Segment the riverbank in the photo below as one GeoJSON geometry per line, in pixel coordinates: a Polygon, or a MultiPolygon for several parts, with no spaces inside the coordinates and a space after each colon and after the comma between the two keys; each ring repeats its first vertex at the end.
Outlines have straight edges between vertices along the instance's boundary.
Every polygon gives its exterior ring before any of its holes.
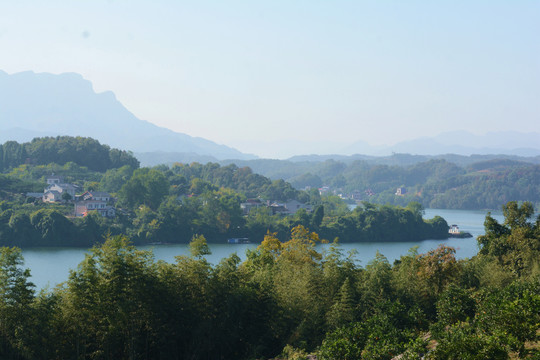
{"type": "MultiPolygon", "coordinates": [[[[411,248],[416,247],[419,253],[424,253],[433,249],[442,244],[456,248],[456,257],[460,259],[469,258],[477,254],[478,249],[476,241],[476,237],[483,234],[483,223],[487,212],[458,210],[432,209],[426,209],[423,217],[432,218],[437,215],[447,218],[449,222],[458,224],[460,228],[471,233],[473,238],[464,239],[452,238],[440,240],[430,239],[419,241],[395,242],[377,242],[345,243],[339,244],[344,253],[351,251],[356,252],[355,258],[361,266],[366,266],[375,256],[377,252],[381,253],[391,262],[408,253],[411,248]]],[[[70,269],[75,269],[89,251],[85,248],[55,247],[57,248],[27,248],[22,250],[25,261],[25,266],[31,270],[32,278],[38,289],[48,286],[53,287],[57,284],[67,280],[70,269]]],[[[255,250],[258,244],[227,244],[225,239],[221,244],[209,244],[211,252],[213,252],[205,258],[214,265],[235,252],[244,261],[246,250],[255,250]]],[[[156,260],[162,260],[169,263],[174,263],[176,256],[190,254],[188,244],[166,244],[153,246],[148,245],[137,247],[143,250],[152,250],[156,260]]],[[[497,220],[503,221],[502,213],[491,213],[497,220]]],[[[316,246],[323,251],[330,245],[320,244],[316,246]]]]}

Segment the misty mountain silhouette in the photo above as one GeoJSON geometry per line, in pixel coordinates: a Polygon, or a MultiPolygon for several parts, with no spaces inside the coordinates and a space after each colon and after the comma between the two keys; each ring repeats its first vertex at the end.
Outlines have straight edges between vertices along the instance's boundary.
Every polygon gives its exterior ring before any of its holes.
{"type": "Polygon", "coordinates": [[[221,159],[252,159],[256,156],[244,154],[233,148],[204,139],[176,132],[139,119],[122,105],[111,91],[96,94],[90,81],[75,73],[65,73],[58,75],[46,73],[23,72],[10,75],[0,69],[0,142],[15,140],[20,142],[29,141],[34,137],[63,135],[92,137],[112,147],[139,152],[160,152],[194,153],[221,159]]]}

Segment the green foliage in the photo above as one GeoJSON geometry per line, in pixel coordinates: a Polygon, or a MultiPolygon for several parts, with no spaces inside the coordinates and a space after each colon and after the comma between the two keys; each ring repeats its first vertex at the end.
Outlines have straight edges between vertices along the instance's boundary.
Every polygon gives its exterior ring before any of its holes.
{"type": "Polygon", "coordinates": [[[169,181],[172,185],[181,186],[177,191],[177,195],[187,194],[186,184],[193,184],[194,179],[200,179],[196,182],[203,181],[215,187],[209,188],[207,184],[205,189],[198,189],[196,194],[200,194],[207,190],[216,190],[216,188],[229,188],[243,194],[247,197],[256,197],[262,194],[272,181],[261,175],[253,173],[249,167],[239,168],[233,164],[221,167],[215,163],[209,163],[205,165],[194,163],[190,165],[178,164],[173,165],[168,176],[169,181]]]}
{"type": "Polygon", "coordinates": [[[106,145],[102,145],[96,140],[89,138],[79,137],[59,136],[55,138],[51,137],[37,138],[33,139],[30,143],[23,144],[32,162],[36,164],[43,164],[56,163],[62,165],[69,162],[73,162],[96,171],[104,171],[111,168],[116,168],[127,165],[137,168],[139,165],[138,161],[130,153],[116,149],[111,149],[106,145]]]}
{"type": "Polygon", "coordinates": [[[476,310],[476,303],[471,295],[471,291],[461,288],[455,285],[450,285],[441,295],[436,303],[437,311],[437,315],[439,322],[445,325],[468,321],[474,318],[476,310]]]}
{"type": "Polygon", "coordinates": [[[202,258],[203,256],[211,254],[210,248],[207,244],[206,239],[201,235],[195,235],[189,245],[190,252],[193,257],[198,258],[202,258]]]}
{"type": "Polygon", "coordinates": [[[427,359],[445,359],[449,360],[466,359],[477,360],[488,359],[501,360],[510,358],[508,353],[496,337],[476,332],[473,327],[465,323],[459,323],[450,327],[444,334],[444,336],[438,339],[439,343],[434,351],[428,354],[427,359]]]}
{"type": "Polygon", "coordinates": [[[301,359],[318,350],[320,359],[390,359],[400,354],[405,358],[461,359],[527,357],[537,348],[540,308],[539,219],[535,219],[532,203],[508,202],[503,209],[505,220],[501,225],[490,216],[486,217],[486,234],[478,239],[481,251],[473,259],[456,261],[454,249],[443,246],[420,255],[415,249],[392,264],[380,253],[363,269],[355,262],[353,253],[346,258],[336,242],[322,254],[314,245],[324,238],[346,241],[401,240],[446,237],[448,225],[443,218],[422,220],[423,208],[431,192],[444,192],[446,186],[460,187],[508,170],[514,182],[529,173],[521,165],[501,162],[478,165],[464,171],[444,161],[433,161],[406,169],[387,165],[373,166],[360,162],[349,167],[331,160],[312,171],[325,182],[330,178],[336,186],[347,186],[350,179],[379,182],[380,190],[394,196],[386,187],[425,181],[421,199],[402,208],[365,202],[352,212],[338,196],[320,196],[317,191],[299,192],[285,181],[273,181],[234,165],[200,164],[165,166],[134,170],[138,165],[130,162],[129,155],[107,149],[110,162],[123,163],[122,167],[110,168],[103,174],[86,165],[74,162],[42,165],[23,164],[21,158],[31,159],[34,150],[46,159],[47,150],[66,151],[76,144],[104,163],[105,153],[98,142],[60,138],[36,141],[33,146],[8,142],[0,148],[1,165],[11,173],[0,176],[0,239],[4,244],[21,246],[58,245],[90,246],[110,234],[102,246],[95,247],[62,287],[35,295],[27,270],[21,270],[22,260],[19,250],[5,248],[0,251],[0,358],[13,359],[113,358],[230,359],[272,358],[278,356],[301,359]],[[92,212],[83,218],[68,219],[73,207],[30,202],[18,193],[43,188],[43,178],[53,172],[64,175],[70,181],[118,193],[119,205],[125,208],[114,221],[92,212]],[[255,241],[265,238],[243,263],[235,253],[214,267],[203,258],[210,252],[207,241],[223,241],[228,237],[248,237],[255,241]],[[178,257],[175,265],[154,261],[150,253],[136,250],[122,233],[127,233],[134,242],[190,242],[192,257],[178,257]],[[305,199],[315,208],[312,214],[300,209],[294,216],[273,215],[264,206],[253,210],[244,218],[240,205],[248,196],[274,200],[305,199]],[[472,176],[464,173],[471,169],[479,173],[472,176]]]}
{"type": "Polygon", "coordinates": [[[530,163],[503,159],[483,161],[481,156],[472,156],[468,158],[456,156],[445,156],[447,160],[401,154],[395,154],[391,157],[351,161],[297,162],[286,161],[274,162],[259,160],[249,161],[250,165],[259,172],[273,178],[282,178],[294,185],[299,190],[309,185],[313,186],[319,183],[330,186],[335,190],[340,189],[344,192],[350,194],[356,191],[362,194],[362,199],[375,203],[404,206],[412,201],[417,201],[427,208],[476,209],[499,209],[501,205],[509,201],[530,201],[540,206],[540,166],[535,159],[527,159],[530,163]],[[407,193],[402,196],[395,196],[396,188],[405,186],[407,193]],[[469,166],[463,167],[465,161],[469,166]],[[414,158],[422,158],[423,162],[414,158]]]}
{"type": "Polygon", "coordinates": [[[1,149],[0,154],[2,158],[0,162],[0,171],[6,169],[13,168],[26,163],[31,163],[37,165],[45,165],[51,163],[63,165],[67,163],[72,162],[96,171],[102,171],[127,165],[138,168],[139,163],[130,153],[116,149],[111,149],[106,145],[102,145],[96,140],[89,138],[79,137],[59,136],[55,138],[51,137],[35,138],[29,143],[20,144],[14,141],[9,141],[0,146],[1,149]]]}
{"type": "Polygon", "coordinates": [[[16,248],[10,248],[2,247],[0,250],[0,357],[7,359],[22,356],[30,358],[33,351],[30,334],[32,317],[33,316],[31,306],[34,296],[34,285],[28,281],[30,274],[29,270],[24,270],[21,268],[23,261],[20,250],[16,248]]]}
{"type": "Polygon", "coordinates": [[[299,192],[293,188],[290,184],[281,179],[279,180],[275,180],[269,185],[265,189],[261,195],[265,199],[271,200],[286,201],[292,199],[297,199],[299,192]]]}
{"type": "Polygon", "coordinates": [[[417,336],[415,319],[404,306],[399,303],[382,302],[378,305],[374,314],[362,322],[350,322],[350,324],[328,333],[323,341],[319,351],[319,356],[323,359],[391,359],[403,352],[417,336]]]}
{"type": "MultiPolygon", "coordinates": [[[[150,252],[137,250],[124,236],[110,236],[103,245],[93,248],[63,286],[36,296],[27,270],[23,270],[20,250],[6,248],[0,249],[0,357],[8,359],[48,359],[87,358],[248,359],[271,358],[306,359],[315,354],[321,359],[391,359],[401,355],[403,359],[502,359],[532,356],[539,341],[537,332],[540,325],[540,287],[531,270],[522,271],[514,282],[486,282],[484,273],[494,264],[506,273],[495,256],[482,254],[471,260],[455,261],[453,249],[441,247],[424,254],[417,254],[415,248],[392,265],[379,253],[364,269],[357,265],[352,254],[345,257],[336,242],[324,254],[317,252],[318,235],[299,225],[292,229],[287,240],[269,232],[257,250],[249,252],[243,263],[235,253],[214,266],[203,258],[209,251],[205,236],[195,236],[191,244],[192,257],[179,256],[174,264],[155,262],[150,252]]],[[[27,218],[5,208],[0,215],[0,226],[18,228],[24,224],[49,224],[58,215],[42,209],[27,218]]],[[[156,224],[155,234],[162,232],[166,213],[181,211],[184,206],[173,199],[155,211],[142,205],[138,216],[156,224]]],[[[107,222],[95,213],[76,222],[76,229],[97,233],[107,222]]],[[[516,221],[511,231],[532,227],[536,227],[527,221],[516,221]]],[[[508,212],[508,225],[517,218],[508,212]]],[[[374,211],[374,207],[366,203],[365,211],[374,211]]]]}
{"type": "Polygon", "coordinates": [[[433,219],[425,222],[419,214],[418,208],[407,208],[395,207],[387,205],[377,205],[369,203],[364,203],[353,210],[341,216],[327,217],[323,223],[325,226],[320,229],[321,235],[326,238],[332,238],[336,236],[343,242],[376,241],[407,241],[413,239],[439,239],[447,238],[448,234],[448,226],[445,220],[439,217],[433,219]]]}
{"type": "Polygon", "coordinates": [[[484,333],[490,334],[497,339],[499,343],[507,346],[511,351],[515,351],[522,355],[526,355],[525,342],[527,341],[538,340],[538,330],[540,327],[540,284],[536,281],[531,283],[527,283],[515,282],[501,290],[495,290],[488,293],[485,299],[482,299],[477,312],[476,322],[479,329],[484,333]]]}
{"type": "Polygon", "coordinates": [[[167,180],[161,172],[153,169],[143,168],[135,171],[130,179],[123,185],[118,194],[119,202],[129,208],[133,209],[141,205],[147,206],[154,210],[158,208],[161,202],[168,193],[169,191],[169,185],[167,180]]]}
{"type": "Polygon", "coordinates": [[[119,168],[107,170],[101,179],[99,186],[100,190],[114,193],[118,192],[121,188],[131,177],[133,173],[134,169],[129,165],[125,165],[119,168]]]}
{"type": "Polygon", "coordinates": [[[365,325],[357,322],[329,333],[323,341],[319,351],[319,356],[321,360],[358,360],[362,359],[362,353],[368,338],[369,332],[365,325]]]}
{"type": "Polygon", "coordinates": [[[537,219],[536,223],[529,222],[534,213],[534,209],[531,203],[525,202],[521,206],[515,202],[510,202],[503,206],[503,212],[505,216],[504,224],[500,224],[488,214],[485,221],[485,235],[478,237],[478,241],[480,248],[480,254],[497,258],[500,265],[508,269],[517,276],[532,275],[532,271],[539,262],[540,256],[540,223],[537,219]]]}

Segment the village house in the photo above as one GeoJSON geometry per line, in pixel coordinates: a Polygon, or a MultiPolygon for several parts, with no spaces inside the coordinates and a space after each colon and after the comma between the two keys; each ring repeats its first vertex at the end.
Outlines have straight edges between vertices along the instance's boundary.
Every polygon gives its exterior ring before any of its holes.
{"type": "Polygon", "coordinates": [[[90,211],[97,211],[101,216],[106,217],[115,217],[116,211],[114,207],[110,205],[108,205],[106,201],[98,200],[83,200],[75,202],[75,216],[78,217],[86,216],[90,211]]]}
{"type": "Polygon", "coordinates": [[[257,208],[264,206],[262,202],[258,199],[247,199],[246,202],[240,204],[240,206],[243,212],[243,215],[248,215],[252,209],[257,208]]]}
{"type": "Polygon", "coordinates": [[[330,191],[330,187],[328,186],[322,186],[324,187],[319,188],[319,193],[321,196],[324,195],[328,194],[330,191]]]}
{"type": "Polygon", "coordinates": [[[110,194],[106,192],[94,191],[88,191],[79,196],[84,200],[91,200],[89,199],[103,201],[107,202],[111,201],[112,198],[110,194]]]}
{"type": "Polygon", "coordinates": [[[48,186],[44,190],[42,197],[42,201],[50,203],[56,202],[60,202],[65,200],[65,194],[68,194],[70,199],[75,199],[76,188],[73,184],[64,183],[64,180],[62,176],[55,176],[54,174],[46,179],[48,186]]]}
{"type": "Polygon", "coordinates": [[[280,203],[274,202],[269,206],[272,211],[272,214],[276,214],[291,215],[296,214],[297,210],[304,209],[308,212],[312,211],[311,205],[307,205],[300,202],[296,200],[290,200],[285,203],[280,203]]]}
{"type": "Polygon", "coordinates": [[[353,191],[353,192],[351,196],[352,199],[358,201],[362,200],[363,196],[362,192],[358,191],[360,190],[357,190],[353,191]]]}
{"type": "Polygon", "coordinates": [[[73,198],[75,197],[76,189],[76,187],[70,184],[62,183],[64,184],[54,184],[49,186],[48,188],[44,189],[44,193],[48,191],[56,191],[60,193],[61,194],[66,193],[70,195],[72,199],[73,198]]]}
{"type": "Polygon", "coordinates": [[[48,185],[60,184],[64,183],[64,179],[63,176],[60,176],[52,174],[52,175],[47,178],[46,181],[48,185]]]}
{"type": "Polygon", "coordinates": [[[312,212],[312,207],[311,205],[307,205],[296,200],[291,200],[285,203],[286,210],[287,209],[289,214],[295,214],[298,210],[303,209],[304,209],[308,212],[312,212]]]}
{"type": "Polygon", "coordinates": [[[452,234],[460,234],[460,230],[458,226],[459,225],[453,224],[452,224],[449,229],[449,233],[452,234]]]}
{"type": "Polygon", "coordinates": [[[401,187],[397,188],[395,195],[400,196],[402,196],[407,193],[407,191],[405,187],[401,187]]]}
{"type": "Polygon", "coordinates": [[[288,214],[288,211],[284,205],[274,202],[268,206],[272,213],[272,215],[280,214],[284,215],[288,214]]]}
{"type": "Polygon", "coordinates": [[[88,191],[83,194],[77,197],[77,201],[75,203],[75,216],[78,217],[85,216],[91,211],[97,211],[101,216],[106,217],[116,217],[116,209],[109,203],[113,200],[109,193],[104,192],[92,191],[88,191]]]}
{"type": "Polygon", "coordinates": [[[61,202],[62,200],[62,196],[60,192],[55,190],[46,190],[45,192],[41,194],[42,196],[42,201],[45,202],[52,203],[57,202],[61,202]]]}

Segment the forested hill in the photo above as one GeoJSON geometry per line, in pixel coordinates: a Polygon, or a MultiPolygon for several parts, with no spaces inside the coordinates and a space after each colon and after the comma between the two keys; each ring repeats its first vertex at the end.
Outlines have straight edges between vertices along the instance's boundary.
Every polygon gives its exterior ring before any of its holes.
{"type": "Polygon", "coordinates": [[[509,201],[532,201],[537,207],[540,203],[540,165],[537,158],[500,157],[484,156],[468,157],[469,161],[464,161],[462,156],[448,156],[448,160],[442,159],[432,159],[419,161],[417,156],[397,154],[393,157],[379,162],[371,160],[339,161],[330,159],[316,162],[306,161],[257,160],[237,163],[241,165],[252,167],[255,171],[271,178],[281,178],[290,183],[297,189],[308,187],[317,188],[328,186],[330,192],[350,197],[354,194],[356,199],[383,204],[404,205],[411,201],[418,201],[425,207],[459,209],[500,209],[502,205],[509,201]],[[397,188],[403,188],[407,192],[402,195],[396,195],[397,188]]]}
{"type": "Polygon", "coordinates": [[[138,164],[131,154],[112,149],[90,138],[57,137],[36,139],[29,143],[21,144],[9,142],[1,146],[4,168],[0,178],[0,245],[21,246],[89,246],[102,241],[105,234],[124,234],[137,244],[159,242],[188,243],[195,234],[203,235],[211,242],[224,242],[229,238],[248,238],[253,242],[260,242],[267,232],[275,233],[285,239],[293,227],[300,225],[318,232],[330,241],[337,237],[342,241],[415,241],[448,237],[448,224],[440,216],[430,220],[423,220],[421,207],[417,202],[403,207],[381,206],[366,203],[351,212],[345,202],[337,196],[329,194],[321,196],[317,188],[306,191],[296,189],[289,183],[282,180],[273,180],[252,171],[249,167],[221,166],[217,163],[164,165],[151,168],[137,168],[138,164]],[[99,198],[106,198],[99,207],[86,207],[91,192],[100,193],[99,198]],[[53,189],[45,188],[52,173],[61,178],[64,183],[53,189]]]}
{"type": "MultiPolygon", "coordinates": [[[[255,172],[272,179],[281,179],[292,184],[296,189],[329,187],[329,192],[358,200],[384,204],[406,205],[410,201],[418,201],[425,207],[459,209],[498,209],[508,201],[531,201],[538,207],[540,203],[540,179],[538,175],[540,164],[540,157],[524,157],[512,155],[473,155],[467,156],[452,154],[432,156],[404,154],[395,154],[391,156],[381,157],[361,155],[344,156],[338,155],[320,155],[297,156],[287,160],[268,159],[246,160],[227,160],[218,162],[223,165],[235,164],[240,167],[249,167],[255,172]],[[395,196],[397,188],[404,188],[407,192],[402,196],[395,196]]],[[[162,163],[172,165],[175,159],[186,159],[185,155],[169,153],[153,154],[136,154],[143,165],[162,163]]],[[[213,160],[198,157],[198,161],[204,162],[213,160]]]]}
{"type": "MultiPolygon", "coordinates": [[[[276,180],[292,185],[292,192],[307,188],[317,189],[326,186],[329,193],[358,201],[405,206],[412,201],[419,202],[426,208],[475,209],[500,209],[507,201],[529,201],[540,208],[540,159],[505,156],[498,158],[477,155],[468,157],[446,155],[447,160],[402,154],[396,154],[391,157],[374,160],[365,156],[353,161],[348,160],[302,161],[264,160],[221,162],[223,170],[229,165],[239,169],[249,169],[255,175],[265,177],[265,186],[276,180]],[[404,191],[396,196],[398,187],[404,191]]],[[[135,169],[139,167],[139,161],[129,152],[111,148],[91,138],[61,136],[37,138],[27,143],[7,142],[0,146],[0,171],[8,171],[21,165],[46,165],[52,163],[62,165],[73,163],[93,171],[100,172],[125,166],[135,169]]],[[[207,165],[196,165],[204,169],[219,167],[218,163],[208,162],[209,159],[201,159],[207,165]]],[[[226,179],[231,179],[231,175],[218,181],[218,186],[230,187],[226,179]]],[[[248,197],[255,193],[244,188],[248,197]]],[[[274,200],[284,200],[281,195],[274,200]]]]}
{"type": "Polygon", "coordinates": [[[71,162],[95,171],[105,171],[109,169],[121,167],[127,165],[133,168],[139,168],[139,161],[133,156],[131,152],[117,149],[112,149],[107,145],[102,145],[96,139],[81,137],[59,136],[57,137],[51,137],[35,138],[30,142],[24,143],[20,143],[13,141],[9,141],[0,146],[0,171],[7,169],[16,167],[23,164],[42,165],[46,165],[50,163],[55,163],[61,165],[71,162]]]}

